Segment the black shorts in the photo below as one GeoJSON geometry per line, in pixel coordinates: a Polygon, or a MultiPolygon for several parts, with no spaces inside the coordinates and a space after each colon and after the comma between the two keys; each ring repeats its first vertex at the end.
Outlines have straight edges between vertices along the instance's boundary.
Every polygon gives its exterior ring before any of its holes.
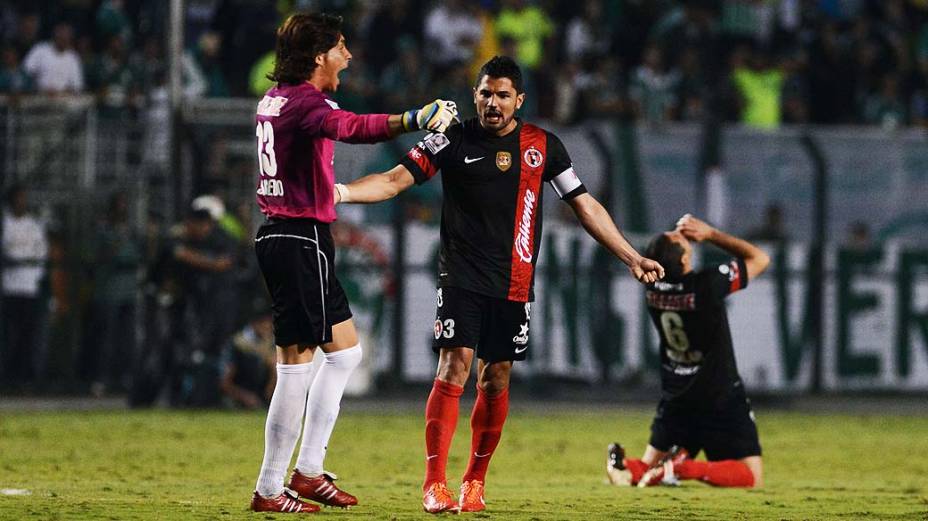
{"type": "Polygon", "coordinates": [[[701,450],[705,451],[707,460],[714,461],[733,459],[737,460],[751,456],[761,456],[761,449],[753,413],[749,400],[742,391],[732,392],[732,396],[724,401],[721,407],[702,411],[669,403],[663,400],[659,403],[656,415],[652,423],[650,445],[661,451],[667,451],[674,445],[683,446],[693,458],[701,450]]]}
{"type": "Polygon", "coordinates": [[[275,341],[278,346],[286,346],[295,344],[320,345],[332,341],[332,326],[352,317],[345,293],[334,273],[335,256],[333,239],[328,224],[306,219],[269,220],[258,230],[255,241],[258,263],[272,300],[272,306],[275,341]]]}
{"type": "Polygon", "coordinates": [[[503,361],[525,360],[529,346],[529,327],[531,304],[491,297],[456,287],[445,287],[437,289],[437,315],[434,325],[433,351],[438,352],[443,348],[467,347],[475,350],[478,357],[488,363],[503,361]]]}

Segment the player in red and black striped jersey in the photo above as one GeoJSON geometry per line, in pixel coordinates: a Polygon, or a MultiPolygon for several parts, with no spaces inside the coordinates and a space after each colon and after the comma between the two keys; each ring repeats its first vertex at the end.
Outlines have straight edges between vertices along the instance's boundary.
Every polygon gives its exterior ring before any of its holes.
{"type": "Polygon", "coordinates": [[[763,272],[769,264],[769,257],[753,244],[725,233],[688,214],[679,220],[675,230],[658,235],[648,247],[647,254],[660,261],[667,271],[666,279],[650,285],[646,292],[646,305],[660,337],[662,396],[651,429],[651,439],[642,459],[623,459],[624,453],[618,445],[611,446],[607,472],[614,483],[644,486],[680,479],[699,479],[717,486],[760,486],[762,482],[761,450],[752,411],[736,366],[725,302],[727,296],[746,287],[749,281],[763,272]],[[707,241],[734,255],[730,261],[693,270],[691,263],[692,242],[707,241]],[[691,459],[704,450],[708,462],[691,459]]]}
{"type": "Polygon", "coordinates": [[[341,202],[375,202],[385,200],[416,183],[423,183],[442,171],[443,199],[437,305],[433,349],[440,353],[438,371],[426,409],[426,473],[423,506],[427,512],[484,510],[484,480],[507,415],[509,379],[513,361],[524,359],[529,347],[529,325],[535,268],[541,234],[542,182],[550,183],[559,197],[571,206],[586,231],[627,265],[635,278],[644,283],[655,282],[664,275],[660,264],[640,256],[621,234],[606,211],[583,187],[560,140],[549,132],[514,117],[524,99],[519,68],[510,57],[495,57],[485,64],[478,75],[474,96],[478,117],[440,133],[430,134],[407,154],[393,170],[336,187],[341,202]],[[478,359],[477,398],[471,417],[472,448],[458,503],[447,488],[445,472],[448,451],[457,421],[459,401],[476,353],[478,359]]]}

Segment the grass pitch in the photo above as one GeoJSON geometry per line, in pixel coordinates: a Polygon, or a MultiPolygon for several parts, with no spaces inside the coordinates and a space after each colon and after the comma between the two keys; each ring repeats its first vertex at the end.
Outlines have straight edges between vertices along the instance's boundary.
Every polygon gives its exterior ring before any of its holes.
{"type": "MultiPolygon", "coordinates": [[[[649,409],[564,409],[545,413],[515,403],[488,477],[488,510],[471,518],[517,520],[662,519],[700,519],[713,520],[928,519],[928,416],[829,415],[756,410],[765,456],[766,488],[759,490],[716,489],[692,481],[679,488],[618,488],[604,484],[605,447],[615,439],[639,454],[646,442],[651,414],[649,409]]],[[[292,514],[254,514],[246,511],[263,451],[263,413],[172,411],[72,412],[2,412],[0,418],[0,489],[26,489],[30,495],[0,495],[0,520],[244,519],[294,519],[292,514]]],[[[349,511],[325,509],[317,518],[362,519],[435,519],[421,512],[420,490],[423,467],[423,424],[419,404],[391,411],[347,401],[332,441],[326,466],[342,476],[341,485],[359,497],[362,505],[349,511]]],[[[448,468],[452,486],[458,486],[469,447],[469,427],[465,416],[459,425],[448,468]]]]}

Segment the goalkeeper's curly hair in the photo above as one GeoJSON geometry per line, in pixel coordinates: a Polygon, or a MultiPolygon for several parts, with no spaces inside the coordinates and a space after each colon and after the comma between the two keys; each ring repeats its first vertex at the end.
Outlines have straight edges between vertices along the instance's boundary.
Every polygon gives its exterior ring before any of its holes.
{"type": "Polygon", "coordinates": [[[283,84],[300,84],[308,80],[317,66],[315,59],[317,55],[325,53],[338,43],[341,33],[342,17],[323,13],[298,13],[289,16],[277,30],[276,56],[274,70],[267,75],[268,79],[283,84]]]}

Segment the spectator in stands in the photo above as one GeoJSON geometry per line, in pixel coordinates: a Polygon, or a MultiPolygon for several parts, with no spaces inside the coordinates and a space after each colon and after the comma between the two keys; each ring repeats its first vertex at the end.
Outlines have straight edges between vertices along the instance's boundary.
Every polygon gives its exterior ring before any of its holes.
{"type": "Polygon", "coordinates": [[[228,97],[230,93],[221,65],[222,40],[220,35],[216,32],[208,31],[201,35],[195,48],[187,50],[184,55],[184,66],[196,83],[203,86],[198,89],[202,96],[209,98],[216,97],[228,97]]]}
{"type": "Polygon", "coordinates": [[[81,61],[73,46],[74,35],[71,27],[68,23],[62,22],[56,25],[53,31],[53,40],[38,43],[29,51],[24,60],[24,70],[34,78],[39,92],[52,94],[69,93],[81,93],[84,89],[84,81],[81,61]]]}
{"type": "Polygon", "coordinates": [[[110,197],[103,219],[97,226],[88,264],[93,270],[93,294],[91,306],[91,317],[82,356],[85,380],[92,382],[91,392],[98,397],[108,390],[127,391],[131,384],[132,371],[138,357],[136,337],[136,296],[139,284],[138,273],[141,266],[143,253],[141,242],[130,225],[128,198],[124,192],[116,192],[110,197]]]}
{"type": "MultiPolygon", "coordinates": [[[[382,77],[387,67],[400,55],[409,48],[410,42],[416,47],[420,47],[422,40],[422,19],[421,10],[412,7],[410,0],[394,0],[380,3],[373,15],[364,38],[367,53],[366,60],[375,76],[382,77]]],[[[390,89],[381,87],[387,94],[391,93],[390,89]]],[[[352,49],[358,48],[355,43],[351,41],[352,49]]]]}
{"type": "Polygon", "coordinates": [[[741,122],[752,127],[764,129],[773,129],[778,127],[782,121],[781,110],[781,103],[784,81],[784,72],[770,63],[770,59],[767,53],[761,50],[757,50],[753,52],[747,51],[747,64],[738,64],[732,72],[732,80],[740,96],[741,122]]]}
{"type": "Polygon", "coordinates": [[[672,120],[677,106],[676,94],[680,78],[679,73],[675,70],[666,68],[663,52],[657,46],[650,46],[645,51],[642,65],[637,68],[630,82],[630,95],[635,112],[646,121],[653,123],[672,120]]]}
{"type": "Polygon", "coordinates": [[[130,66],[126,46],[122,36],[115,35],[109,38],[107,48],[92,61],[86,69],[89,88],[96,94],[101,110],[101,116],[114,118],[125,117],[132,108],[140,108],[144,101],[141,89],[140,80],[136,70],[130,66]]]}
{"type": "Polygon", "coordinates": [[[784,123],[808,123],[810,118],[809,99],[808,60],[807,52],[800,50],[794,50],[784,55],[782,63],[784,74],[784,79],[782,97],[782,117],[784,123]]]}
{"type": "Polygon", "coordinates": [[[612,37],[611,30],[604,17],[602,0],[586,0],[583,5],[583,11],[567,24],[564,45],[565,54],[568,61],[574,63],[578,63],[586,56],[593,55],[602,56],[608,53],[612,37]]]}
{"type": "Polygon", "coordinates": [[[133,32],[131,22],[125,10],[125,4],[124,0],[103,0],[100,4],[95,15],[95,31],[99,41],[108,42],[113,37],[119,37],[127,46],[131,46],[133,39],[133,32]]]}
{"type": "Polygon", "coordinates": [[[601,56],[590,56],[585,60],[586,66],[589,70],[580,75],[576,84],[580,94],[579,116],[584,119],[611,119],[623,114],[627,108],[621,66],[617,58],[607,55],[601,56]]]}
{"type": "Polygon", "coordinates": [[[515,57],[521,66],[532,71],[538,71],[541,66],[546,52],[553,56],[554,52],[550,45],[555,34],[555,25],[545,11],[537,5],[530,5],[524,0],[503,0],[502,7],[495,24],[497,35],[501,38],[509,37],[515,40],[517,48],[515,57]]]}
{"type": "Polygon", "coordinates": [[[679,60],[680,78],[678,84],[676,97],[678,101],[676,118],[682,121],[699,121],[703,118],[706,107],[705,94],[707,87],[707,79],[704,73],[699,54],[695,49],[689,48],[684,50],[679,60]]]}
{"type": "Polygon", "coordinates": [[[754,242],[770,242],[781,243],[787,241],[787,236],[783,220],[783,213],[782,206],[776,202],[772,202],[766,207],[763,222],[760,226],[748,232],[745,236],[747,240],[754,242]]]}
{"type": "Polygon", "coordinates": [[[11,46],[4,46],[0,51],[0,94],[18,95],[32,92],[34,89],[34,84],[31,77],[27,74],[20,63],[19,56],[15,47],[11,46]]]}
{"type": "Polygon", "coordinates": [[[889,74],[882,78],[880,90],[868,96],[864,103],[863,112],[863,122],[868,124],[881,126],[885,129],[890,130],[895,129],[905,124],[907,120],[906,107],[901,95],[898,75],[889,74]]]}
{"type": "Polygon", "coordinates": [[[132,55],[130,59],[133,68],[139,76],[139,80],[142,86],[143,91],[147,96],[153,90],[157,88],[161,85],[161,78],[165,77],[167,68],[159,39],[154,37],[148,37],[144,41],[140,50],[132,55]]]}
{"type": "Polygon", "coordinates": [[[223,395],[236,404],[247,409],[256,409],[267,405],[272,395],[276,380],[276,360],[272,318],[269,305],[262,299],[257,299],[257,303],[252,305],[250,322],[232,337],[223,351],[221,364],[220,387],[223,395]]]}
{"type": "Polygon", "coordinates": [[[380,109],[388,110],[414,105],[417,100],[424,99],[428,96],[428,92],[433,84],[430,72],[423,62],[423,58],[414,39],[410,36],[405,36],[400,38],[396,45],[398,52],[395,56],[396,60],[385,67],[379,83],[381,89],[384,93],[385,103],[380,109]]]}
{"type": "Polygon", "coordinates": [[[3,343],[0,347],[4,383],[19,384],[30,383],[36,376],[36,367],[42,363],[35,359],[40,326],[39,322],[43,314],[40,308],[41,301],[41,283],[45,277],[49,246],[44,224],[28,212],[27,190],[23,185],[17,184],[9,188],[6,195],[6,205],[2,218],[2,318],[3,343]]]}
{"type": "Polygon", "coordinates": [[[25,56],[31,49],[39,43],[39,34],[41,27],[41,18],[37,12],[23,12],[19,17],[16,31],[12,38],[11,43],[17,50],[17,55],[21,57],[25,56]]]}
{"type": "Polygon", "coordinates": [[[482,26],[475,12],[474,6],[465,0],[449,0],[448,2],[438,3],[428,14],[425,19],[424,35],[426,44],[430,50],[428,55],[436,69],[436,76],[441,76],[449,70],[463,63],[470,63],[474,57],[477,44],[482,39],[482,26]]]}

